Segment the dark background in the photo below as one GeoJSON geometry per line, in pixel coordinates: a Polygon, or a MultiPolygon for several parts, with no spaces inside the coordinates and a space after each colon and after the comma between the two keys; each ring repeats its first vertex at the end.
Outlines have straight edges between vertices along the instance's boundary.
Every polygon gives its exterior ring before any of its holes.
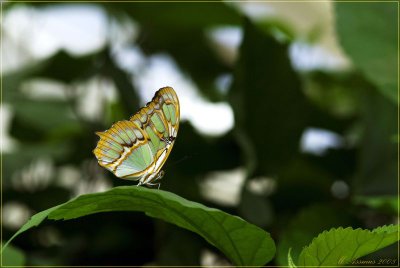
{"type": "MultiPolygon", "coordinates": [[[[31,215],[66,201],[80,194],[99,191],[115,186],[133,184],[120,179],[98,166],[92,151],[98,139],[93,132],[109,128],[114,121],[130,118],[159,88],[146,88],[141,81],[153,56],[166,55],[176,66],[177,71],[207,103],[226,103],[232,108],[235,125],[217,134],[203,130],[184,115],[174,148],[165,166],[166,173],[161,188],[186,198],[239,216],[271,233],[277,245],[277,256],[270,265],[286,265],[287,249],[291,247],[295,262],[301,249],[323,230],[339,226],[370,228],[397,222],[398,164],[397,34],[397,10],[395,4],[342,3],[258,3],[249,8],[246,4],[202,3],[184,3],[32,4],[34,3],[3,3],[2,43],[3,47],[3,138],[2,179],[3,239],[8,240],[31,215]],[[48,50],[48,44],[63,35],[69,36],[60,25],[59,33],[39,39],[43,14],[59,12],[73,13],[82,8],[82,28],[91,22],[85,20],[86,9],[96,9],[105,22],[102,26],[105,39],[94,49],[77,53],[65,44],[48,50]],[[218,43],[209,34],[218,27],[232,30],[241,37],[237,46],[218,43]],[[123,51],[137,50],[148,64],[124,66],[118,58],[125,58],[123,51]],[[97,106],[92,114],[83,113],[85,107],[97,106]],[[47,40],[42,42],[34,51],[35,40],[47,40]],[[45,93],[37,94],[42,88],[46,87],[45,93]],[[107,97],[112,91],[115,98],[107,97]]],[[[66,222],[47,221],[39,227],[26,232],[12,242],[17,254],[10,262],[31,265],[208,265],[228,263],[221,254],[197,235],[140,213],[116,212],[93,215],[66,222]]],[[[80,30],[73,18],[65,15],[57,17],[61,26],[69,25],[72,32],[80,30]]],[[[163,80],[161,75],[150,78],[163,86],[173,86],[180,97],[188,90],[163,80]]],[[[379,252],[379,256],[397,256],[395,247],[379,252]]],[[[182,110],[189,111],[190,102],[181,102],[182,110]]],[[[71,44],[85,42],[71,36],[71,44]]]]}

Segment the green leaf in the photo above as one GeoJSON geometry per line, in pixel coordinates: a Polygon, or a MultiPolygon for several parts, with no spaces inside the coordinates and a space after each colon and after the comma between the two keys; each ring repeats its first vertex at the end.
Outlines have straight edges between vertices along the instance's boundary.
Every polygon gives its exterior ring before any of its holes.
{"type": "Polygon", "coordinates": [[[21,250],[10,245],[2,252],[2,267],[11,266],[20,266],[18,267],[24,266],[25,262],[25,254],[21,250]]]}
{"type": "Polygon", "coordinates": [[[32,228],[37,226],[53,211],[57,209],[60,205],[48,209],[38,213],[32,216],[30,220],[26,223],[9,239],[2,249],[2,251],[4,251],[8,244],[16,237],[20,234],[32,228]]]}
{"type": "Polygon", "coordinates": [[[307,124],[309,117],[309,106],[301,90],[299,78],[292,68],[289,59],[287,45],[280,43],[257,28],[251,22],[247,21],[244,27],[244,36],[240,51],[240,59],[235,68],[233,85],[229,93],[230,101],[235,113],[235,128],[238,139],[246,153],[247,167],[252,175],[267,174],[275,174],[281,170],[297,156],[299,152],[298,148],[301,136],[307,124]]]}
{"type": "Polygon", "coordinates": [[[398,106],[372,88],[366,87],[360,97],[362,104],[361,116],[362,130],[361,142],[359,152],[358,165],[354,181],[353,188],[354,192],[359,195],[397,195],[397,179],[398,175],[397,171],[398,163],[398,145],[392,142],[391,137],[398,132],[397,128],[398,116],[397,111],[398,106]]]}
{"type": "Polygon", "coordinates": [[[395,215],[399,212],[398,202],[398,198],[397,196],[393,196],[389,195],[391,196],[355,196],[353,201],[355,202],[353,203],[365,205],[374,209],[385,212],[395,215]]]}
{"type": "Polygon", "coordinates": [[[292,257],[291,256],[291,248],[289,248],[288,253],[288,264],[290,268],[295,268],[297,267],[293,261],[292,257]]]}
{"type": "Polygon", "coordinates": [[[397,64],[398,53],[397,40],[398,31],[397,28],[397,10],[398,8],[396,3],[350,3],[346,2],[340,3],[335,3],[337,18],[337,29],[340,42],[345,51],[352,60],[355,66],[359,68],[370,81],[376,85],[383,94],[394,102],[398,103],[397,94],[397,77],[398,73],[397,64]]]}
{"type": "Polygon", "coordinates": [[[399,225],[389,225],[380,227],[371,231],[360,229],[355,230],[350,227],[346,228],[331,229],[322,233],[316,238],[312,242],[309,246],[305,247],[301,253],[299,258],[298,265],[301,266],[343,265],[348,264],[357,259],[371,253],[375,252],[396,242],[398,239],[399,232],[398,231],[399,225]]]}
{"type": "Polygon", "coordinates": [[[280,266],[288,265],[287,253],[290,248],[291,250],[291,256],[295,260],[297,260],[304,246],[310,243],[314,237],[315,237],[324,230],[328,230],[333,227],[346,226],[353,224],[353,220],[351,214],[347,211],[345,207],[338,207],[328,204],[317,204],[303,209],[296,215],[292,219],[281,236],[277,248],[277,254],[275,260],[280,266]]]}
{"type": "Polygon", "coordinates": [[[388,226],[384,225],[386,226],[380,226],[372,230],[373,232],[378,233],[394,233],[399,231],[399,227],[398,225],[394,225],[392,224],[388,226]]]}
{"type": "Polygon", "coordinates": [[[160,190],[149,189],[142,187],[123,186],[114,188],[106,192],[100,193],[83,195],[70,201],[37,214],[16,233],[13,238],[32,227],[37,225],[47,217],[54,220],[68,220],[100,212],[121,211],[143,211],[149,216],[169,222],[194,232],[200,235],[226,255],[235,265],[251,265],[258,266],[263,265],[272,259],[275,253],[275,244],[268,233],[236,216],[230,215],[217,209],[209,208],[201,204],[187,200],[172,193],[160,190]]]}

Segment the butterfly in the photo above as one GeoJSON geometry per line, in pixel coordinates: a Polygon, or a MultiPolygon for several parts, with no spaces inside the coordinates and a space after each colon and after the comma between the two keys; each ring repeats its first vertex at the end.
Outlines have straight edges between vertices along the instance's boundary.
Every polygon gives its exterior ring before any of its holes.
{"type": "Polygon", "coordinates": [[[114,173],[119,178],[130,180],[139,180],[138,185],[155,186],[160,187],[160,183],[154,183],[164,177],[164,171],[161,170],[169,155],[176,139],[179,126],[180,114],[180,109],[178,97],[176,93],[172,87],[163,87],[156,92],[151,102],[149,102],[128,120],[119,121],[112,125],[111,128],[103,132],[95,132],[100,138],[95,149],[93,151],[97,159],[100,166],[104,167],[114,173]]]}

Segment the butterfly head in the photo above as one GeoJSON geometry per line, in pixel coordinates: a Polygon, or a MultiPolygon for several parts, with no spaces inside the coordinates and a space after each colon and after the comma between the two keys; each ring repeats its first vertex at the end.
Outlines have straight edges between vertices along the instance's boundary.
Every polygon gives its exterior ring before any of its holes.
{"type": "Polygon", "coordinates": [[[166,142],[167,145],[171,145],[172,143],[176,138],[173,136],[168,136],[170,137],[166,137],[161,140],[165,142],[166,142]]]}

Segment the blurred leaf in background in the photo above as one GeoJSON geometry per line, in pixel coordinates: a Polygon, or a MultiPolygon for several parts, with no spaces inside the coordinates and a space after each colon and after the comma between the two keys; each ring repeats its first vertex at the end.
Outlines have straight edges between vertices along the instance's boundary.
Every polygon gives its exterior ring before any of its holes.
{"type": "Polygon", "coordinates": [[[244,30],[244,36],[240,51],[240,57],[234,75],[234,81],[230,93],[231,103],[234,108],[237,125],[238,138],[243,147],[243,151],[248,153],[243,157],[253,169],[250,173],[270,175],[279,172],[298,152],[299,141],[307,121],[308,107],[304,96],[301,91],[300,82],[290,65],[287,53],[287,46],[282,44],[264,34],[247,21],[244,30]]]}
{"type": "Polygon", "coordinates": [[[392,101],[398,104],[398,59],[397,61],[398,49],[397,43],[398,37],[398,28],[397,21],[398,14],[396,11],[397,4],[393,2],[381,3],[367,3],[363,4],[342,2],[335,4],[337,19],[337,28],[339,39],[345,51],[352,60],[356,67],[365,74],[366,78],[376,85],[379,91],[392,101]]]}
{"type": "Polygon", "coordinates": [[[26,259],[25,261],[25,256],[23,252],[20,250],[14,247],[10,246],[2,253],[2,266],[24,266],[26,259]]]}
{"type": "MultiPolygon", "coordinates": [[[[277,256],[267,265],[286,265],[289,247],[295,264],[302,249],[319,233],[332,227],[373,228],[398,222],[398,209],[392,201],[397,199],[398,142],[397,7],[394,3],[290,2],[134,3],[25,3],[12,1],[3,3],[2,40],[2,140],[3,238],[8,239],[34,214],[82,194],[105,191],[115,186],[132,185],[99,167],[92,153],[97,141],[94,132],[107,129],[118,120],[127,119],[150,100],[156,90],[164,86],[172,86],[179,96],[181,107],[181,125],[174,148],[164,167],[166,174],[162,181],[162,189],[240,217],[266,230],[277,244],[277,256]]],[[[200,238],[168,223],[137,213],[118,213],[92,215],[67,222],[45,223],[13,240],[10,262],[28,265],[229,265],[226,256],[200,238]]],[[[397,256],[394,248],[387,248],[383,256],[397,256]]]]}

